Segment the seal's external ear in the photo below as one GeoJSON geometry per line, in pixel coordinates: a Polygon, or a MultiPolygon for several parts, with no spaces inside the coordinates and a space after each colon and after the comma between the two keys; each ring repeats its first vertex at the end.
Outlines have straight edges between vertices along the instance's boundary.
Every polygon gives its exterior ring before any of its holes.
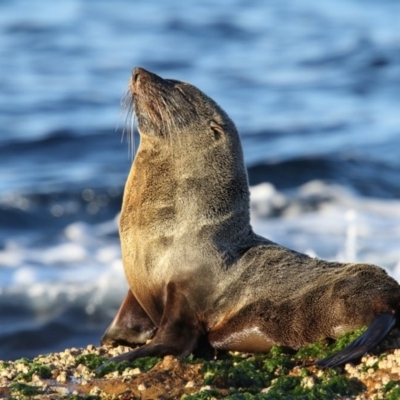
{"type": "Polygon", "coordinates": [[[213,120],[211,120],[210,124],[211,130],[212,130],[214,134],[214,138],[217,140],[219,140],[225,133],[221,125],[220,125],[216,122],[213,120]]]}

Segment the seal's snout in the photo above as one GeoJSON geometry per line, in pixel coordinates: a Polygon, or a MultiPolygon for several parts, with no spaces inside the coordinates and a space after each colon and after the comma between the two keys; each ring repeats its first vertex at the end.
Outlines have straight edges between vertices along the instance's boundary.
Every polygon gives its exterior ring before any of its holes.
{"type": "Polygon", "coordinates": [[[155,74],[148,71],[143,68],[139,67],[135,67],[132,72],[132,74],[130,84],[131,89],[133,93],[137,93],[137,92],[141,86],[142,87],[145,83],[147,83],[151,85],[157,83],[161,83],[164,81],[162,78],[155,74]]]}
{"type": "Polygon", "coordinates": [[[132,72],[131,80],[130,82],[130,86],[132,93],[136,93],[141,80],[142,80],[144,75],[149,75],[149,72],[139,67],[135,67],[132,72]]]}
{"type": "Polygon", "coordinates": [[[148,71],[143,68],[139,67],[135,67],[132,71],[132,75],[131,79],[132,83],[136,84],[142,79],[151,79],[152,77],[155,78],[155,77],[159,78],[158,76],[148,71]]]}
{"type": "Polygon", "coordinates": [[[135,67],[132,72],[132,83],[135,84],[137,83],[139,76],[142,70],[140,67],[135,67]]]}

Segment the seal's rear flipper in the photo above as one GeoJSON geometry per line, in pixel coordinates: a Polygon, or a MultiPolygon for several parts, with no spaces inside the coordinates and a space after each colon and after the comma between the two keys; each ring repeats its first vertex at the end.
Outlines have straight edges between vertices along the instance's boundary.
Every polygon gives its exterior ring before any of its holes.
{"type": "Polygon", "coordinates": [[[366,331],[362,334],[352,343],[337,353],[316,362],[313,364],[322,368],[335,367],[361,357],[382,341],[396,323],[396,316],[390,313],[383,313],[377,315],[366,331]]]}

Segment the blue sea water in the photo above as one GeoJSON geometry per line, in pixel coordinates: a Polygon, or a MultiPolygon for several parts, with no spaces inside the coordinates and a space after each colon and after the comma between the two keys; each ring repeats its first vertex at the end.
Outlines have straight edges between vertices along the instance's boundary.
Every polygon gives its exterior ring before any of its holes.
{"type": "Polygon", "coordinates": [[[191,2],[156,2],[60,0],[56,2],[19,0],[4,0],[0,6],[0,359],[15,358],[97,342],[113,316],[127,288],[122,270],[117,225],[123,187],[131,162],[126,140],[121,141],[125,117],[120,104],[133,66],[141,66],[163,76],[191,82],[217,101],[235,121],[241,133],[252,193],[252,223],[257,232],[291,248],[329,259],[372,262],[385,267],[396,279],[400,279],[400,38],[399,21],[400,5],[399,1],[341,0],[333,2],[307,0],[191,2]]]}

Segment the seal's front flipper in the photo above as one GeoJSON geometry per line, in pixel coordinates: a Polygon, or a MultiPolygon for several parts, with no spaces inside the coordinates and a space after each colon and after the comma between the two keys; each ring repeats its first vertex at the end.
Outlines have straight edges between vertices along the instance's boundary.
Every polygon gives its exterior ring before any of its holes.
{"type": "Polygon", "coordinates": [[[200,337],[203,333],[202,327],[196,313],[190,306],[186,298],[174,283],[169,283],[167,287],[167,298],[161,321],[156,334],[151,342],[131,351],[112,358],[100,367],[97,372],[101,371],[105,365],[111,362],[132,361],[140,357],[155,356],[162,357],[166,355],[171,355],[183,357],[189,355],[195,347],[200,337]]]}
{"type": "Polygon", "coordinates": [[[361,357],[381,342],[393,327],[396,322],[396,316],[390,313],[377,314],[372,323],[365,332],[358,337],[355,341],[337,353],[316,362],[313,364],[322,368],[335,367],[361,357]]]}
{"type": "Polygon", "coordinates": [[[102,345],[108,344],[113,345],[126,345],[133,346],[140,343],[144,343],[153,337],[157,328],[138,302],[130,289],[122,303],[118,312],[114,319],[102,337],[101,342],[102,345]]]}

